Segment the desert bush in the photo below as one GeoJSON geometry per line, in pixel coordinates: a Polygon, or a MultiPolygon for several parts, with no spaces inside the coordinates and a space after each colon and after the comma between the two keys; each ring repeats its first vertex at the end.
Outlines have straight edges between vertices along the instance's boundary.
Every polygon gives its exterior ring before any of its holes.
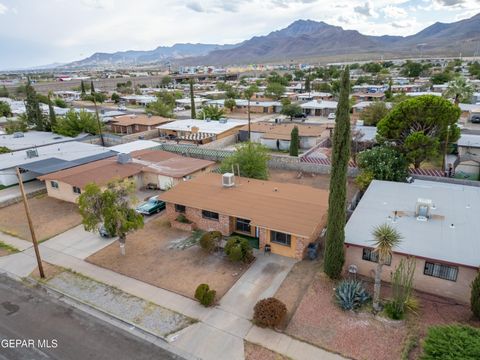
{"type": "Polygon", "coordinates": [[[470,300],[471,310],[475,317],[479,318],[480,320],[480,272],[479,272],[476,277],[473,281],[471,285],[471,296],[470,300]]]}
{"type": "Polygon", "coordinates": [[[415,258],[409,258],[407,259],[402,259],[391,276],[392,292],[392,299],[386,304],[385,309],[387,315],[391,318],[397,320],[402,319],[408,305],[412,310],[415,305],[413,299],[412,301],[413,280],[415,268],[415,258]]]}
{"type": "Polygon", "coordinates": [[[363,286],[362,282],[357,280],[342,280],[338,285],[335,290],[335,297],[338,305],[344,310],[353,310],[359,308],[370,299],[370,295],[366,291],[363,286]]]}
{"type": "Polygon", "coordinates": [[[361,191],[365,191],[373,180],[374,179],[374,175],[372,172],[368,171],[363,171],[355,178],[355,182],[358,187],[359,187],[361,191]]]}
{"type": "Polygon", "coordinates": [[[438,326],[430,327],[423,343],[423,353],[420,358],[422,360],[434,360],[443,359],[447,360],[460,359],[469,360],[480,359],[480,330],[466,325],[446,325],[444,326],[438,326]]]}
{"type": "Polygon", "coordinates": [[[201,247],[205,250],[210,253],[214,252],[217,247],[218,247],[218,243],[222,237],[223,235],[218,231],[210,231],[202,235],[199,241],[201,247]]]}
{"type": "Polygon", "coordinates": [[[216,295],[216,291],[212,289],[210,289],[208,284],[200,284],[197,288],[195,292],[195,297],[200,303],[206,307],[207,307],[211,306],[214,302],[215,297],[216,295]]]}
{"type": "Polygon", "coordinates": [[[278,327],[286,315],[287,313],[287,309],[284,303],[277,299],[272,297],[258,301],[254,308],[253,322],[257,325],[261,327],[278,327]]]}
{"type": "Polygon", "coordinates": [[[247,239],[237,236],[231,236],[227,241],[225,248],[225,252],[229,259],[234,262],[241,261],[246,263],[250,262],[253,258],[253,252],[250,244],[247,239]]]}
{"type": "Polygon", "coordinates": [[[191,222],[192,221],[188,220],[184,214],[179,214],[176,219],[176,221],[180,222],[181,223],[190,224],[191,222]]]}

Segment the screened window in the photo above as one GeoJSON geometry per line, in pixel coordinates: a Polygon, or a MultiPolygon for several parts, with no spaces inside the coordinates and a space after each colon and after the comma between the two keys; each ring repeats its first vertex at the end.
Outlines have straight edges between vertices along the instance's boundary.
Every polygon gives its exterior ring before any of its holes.
{"type": "Polygon", "coordinates": [[[275,231],[272,230],[271,233],[271,239],[270,237],[271,242],[276,243],[287,246],[291,246],[291,235],[289,234],[279,232],[275,231]]]}
{"type": "Polygon", "coordinates": [[[81,194],[81,189],[79,187],[73,186],[73,192],[77,194],[81,194]]]}
{"type": "Polygon", "coordinates": [[[236,230],[239,231],[249,233],[251,232],[250,220],[238,218],[236,220],[236,230]]]}
{"type": "Polygon", "coordinates": [[[51,181],[51,187],[57,189],[59,188],[59,186],[58,182],[54,181],[51,181]]]}
{"type": "Polygon", "coordinates": [[[458,267],[452,266],[447,265],[439,263],[425,262],[424,275],[431,276],[443,279],[452,281],[456,281],[458,273],[458,267]]]}
{"type": "MultiPolygon", "coordinates": [[[[367,248],[363,248],[362,257],[363,260],[374,262],[378,263],[378,256],[377,252],[374,251],[374,249],[367,248]]],[[[391,264],[391,256],[389,256],[386,262],[386,265],[390,266],[391,264]]]]}
{"type": "Polygon", "coordinates": [[[219,219],[219,215],[218,213],[204,210],[202,210],[202,217],[206,219],[214,220],[218,220],[219,219]]]}
{"type": "Polygon", "coordinates": [[[187,208],[183,205],[175,204],[175,211],[181,213],[185,213],[186,209],[187,208]]]}

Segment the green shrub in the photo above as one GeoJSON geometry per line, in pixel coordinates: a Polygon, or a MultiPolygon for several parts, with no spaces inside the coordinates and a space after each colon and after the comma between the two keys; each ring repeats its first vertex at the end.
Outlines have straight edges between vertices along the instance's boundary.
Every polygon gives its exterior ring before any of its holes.
{"type": "Polygon", "coordinates": [[[404,318],[404,312],[395,302],[391,300],[386,303],[384,309],[387,316],[391,319],[396,320],[400,320],[404,318]]]}
{"type": "Polygon", "coordinates": [[[214,252],[218,246],[218,244],[222,237],[223,236],[221,232],[217,231],[210,231],[202,235],[199,242],[201,247],[205,250],[210,253],[214,252]]]}
{"type": "Polygon", "coordinates": [[[190,224],[191,222],[192,221],[188,220],[184,214],[179,214],[176,219],[176,221],[180,222],[181,223],[190,224]]]}
{"type": "Polygon", "coordinates": [[[412,298],[413,282],[415,267],[415,258],[402,259],[399,264],[391,275],[392,293],[392,298],[386,305],[385,310],[388,316],[395,320],[403,319],[407,304],[412,310],[415,306],[419,306],[412,303],[416,302],[412,298]]]}
{"type": "Polygon", "coordinates": [[[480,330],[466,325],[447,325],[445,326],[438,326],[430,327],[423,343],[423,353],[420,358],[423,360],[440,360],[438,359],[452,360],[456,359],[469,360],[480,359],[480,330]]]}
{"type": "Polygon", "coordinates": [[[237,236],[231,236],[227,241],[225,248],[225,253],[231,261],[242,261],[246,263],[250,262],[253,258],[253,252],[250,244],[248,240],[244,238],[237,236]]]}
{"type": "Polygon", "coordinates": [[[372,172],[368,171],[361,171],[359,175],[355,178],[355,182],[361,191],[365,191],[374,178],[374,174],[372,172]]]}
{"type": "Polygon", "coordinates": [[[471,297],[470,301],[471,307],[471,311],[473,312],[474,316],[480,319],[480,272],[479,272],[476,277],[473,281],[471,285],[471,297]]]}
{"type": "Polygon", "coordinates": [[[366,291],[363,286],[362,282],[357,280],[342,280],[337,286],[335,290],[335,297],[338,305],[344,310],[353,310],[359,308],[366,302],[370,299],[370,295],[366,291]]]}
{"type": "Polygon", "coordinates": [[[195,292],[195,297],[200,303],[206,307],[207,307],[211,306],[214,302],[216,294],[215,290],[209,288],[209,285],[205,284],[200,284],[197,288],[195,292]]]}
{"type": "Polygon", "coordinates": [[[253,322],[257,325],[261,327],[278,327],[281,323],[287,313],[287,309],[284,303],[277,299],[272,297],[258,301],[254,308],[253,322]]]}

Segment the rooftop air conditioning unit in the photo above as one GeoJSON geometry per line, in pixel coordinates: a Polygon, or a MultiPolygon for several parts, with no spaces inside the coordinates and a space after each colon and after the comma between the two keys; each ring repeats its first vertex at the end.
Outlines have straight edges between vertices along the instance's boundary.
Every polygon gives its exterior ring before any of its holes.
{"type": "Polygon", "coordinates": [[[117,163],[121,164],[125,164],[131,162],[132,160],[131,155],[129,154],[123,153],[119,153],[117,156],[117,163]]]}
{"type": "Polygon", "coordinates": [[[234,174],[232,173],[224,173],[222,177],[222,183],[223,187],[232,187],[235,185],[234,178],[234,174]]]}
{"type": "Polygon", "coordinates": [[[418,198],[417,201],[415,214],[418,221],[426,221],[431,217],[432,201],[433,200],[427,199],[418,198]]]}
{"type": "Polygon", "coordinates": [[[13,134],[13,138],[23,138],[24,136],[25,135],[21,132],[16,132],[13,134]]]}
{"type": "Polygon", "coordinates": [[[26,151],[27,158],[32,158],[40,156],[38,154],[38,150],[36,149],[30,149],[26,151]]]}

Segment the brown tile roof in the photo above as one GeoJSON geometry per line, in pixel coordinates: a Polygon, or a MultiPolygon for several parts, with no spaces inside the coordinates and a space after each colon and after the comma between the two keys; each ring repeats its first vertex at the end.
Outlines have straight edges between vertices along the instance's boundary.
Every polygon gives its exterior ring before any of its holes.
{"type": "Polygon", "coordinates": [[[306,237],[310,237],[318,226],[325,223],[328,203],[328,191],[295,184],[281,183],[235,177],[236,186],[231,188],[222,187],[222,174],[209,173],[185,182],[180,183],[168,191],[160,195],[161,199],[167,202],[183,205],[194,208],[212,211],[231,216],[249,219],[253,225],[306,237]]]}
{"type": "MultiPolygon", "coordinates": [[[[251,123],[251,132],[260,132],[265,134],[264,137],[269,138],[290,139],[290,135],[292,130],[294,126],[298,127],[300,136],[320,137],[327,129],[327,125],[323,124],[319,125],[296,123],[283,123],[279,124],[266,122],[260,122],[256,123],[251,123]]],[[[239,130],[248,131],[248,124],[239,130]]]]}
{"type": "Polygon", "coordinates": [[[143,114],[139,114],[137,115],[127,115],[116,117],[112,122],[113,125],[125,126],[136,125],[141,125],[152,126],[164,124],[173,121],[173,119],[156,116],[150,116],[143,114]]]}

